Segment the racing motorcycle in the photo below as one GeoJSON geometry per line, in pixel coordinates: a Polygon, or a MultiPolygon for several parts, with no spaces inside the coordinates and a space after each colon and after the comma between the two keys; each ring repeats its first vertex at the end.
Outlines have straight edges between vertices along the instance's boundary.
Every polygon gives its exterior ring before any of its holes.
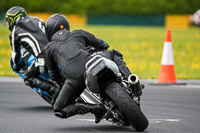
{"type": "Polygon", "coordinates": [[[133,74],[129,76],[128,80],[124,80],[121,74],[117,65],[112,61],[106,58],[105,58],[98,54],[93,54],[93,58],[92,58],[85,64],[86,70],[86,87],[85,91],[81,95],[82,99],[87,103],[98,104],[103,104],[106,108],[107,111],[104,117],[107,120],[118,125],[129,125],[138,131],[144,131],[148,126],[148,120],[143,113],[140,108],[140,97],[142,94],[142,88],[145,87],[140,84],[139,79],[137,75],[133,74]]]}
{"type": "MultiPolygon", "coordinates": [[[[24,79],[24,73],[26,70],[27,68],[28,70],[28,66],[32,66],[31,65],[34,61],[36,59],[33,55],[29,54],[27,54],[27,55],[20,58],[22,60],[27,60],[26,63],[27,61],[27,66],[25,70],[24,68],[19,71],[14,71],[13,67],[14,63],[13,62],[11,58],[10,60],[10,65],[13,72],[18,75],[23,79],[24,79]]],[[[33,88],[38,95],[39,93],[39,97],[40,96],[48,103],[52,105],[53,96],[47,92],[42,90],[38,88],[33,87],[35,88],[33,88]]],[[[46,70],[43,74],[39,75],[39,76],[43,78],[51,80],[50,79],[50,77],[47,71],[46,70]]]]}
{"type": "MultiPolygon", "coordinates": [[[[86,78],[85,82],[86,84],[86,88],[78,100],[80,100],[83,102],[93,104],[102,104],[105,106],[106,110],[104,117],[107,121],[120,125],[127,126],[131,126],[138,131],[144,131],[148,126],[148,121],[143,113],[140,108],[140,97],[142,93],[143,86],[140,85],[139,79],[137,75],[133,74],[129,76],[128,80],[124,80],[121,74],[117,65],[112,61],[98,54],[96,51],[92,56],[94,56],[85,64],[86,70],[86,78]]],[[[33,88],[44,100],[50,104],[52,100],[53,96],[51,96],[48,92],[40,90],[39,88],[33,88]]],[[[28,67],[32,64],[35,59],[34,55],[29,55],[27,59],[28,59],[28,67]]],[[[13,69],[13,63],[11,58],[10,64],[13,71],[21,77],[24,78],[24,71],[20,72],[15,72],[13,69]]],[[[39,76],[50,80],[50,77],[47,71],[39,76]]]]}

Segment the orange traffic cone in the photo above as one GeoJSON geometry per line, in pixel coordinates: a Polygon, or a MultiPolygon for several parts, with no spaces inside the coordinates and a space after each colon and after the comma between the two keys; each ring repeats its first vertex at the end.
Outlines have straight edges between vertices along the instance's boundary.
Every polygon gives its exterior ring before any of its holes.
{"type": "Polygon", "coordinates": [[[174,67],[174,63],[173,52],[171,38],[170,30],[167,30],[166,37],[166,39],[164,45],[162,56],[161,67],[158,80],[158,83],[176,83],[176,79],[174,67]]]}

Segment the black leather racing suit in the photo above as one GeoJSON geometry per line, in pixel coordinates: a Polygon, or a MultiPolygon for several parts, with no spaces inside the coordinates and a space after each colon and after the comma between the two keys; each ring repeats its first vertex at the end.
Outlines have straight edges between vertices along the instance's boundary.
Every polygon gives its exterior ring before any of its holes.
{"type": "MultiPolygon", "coordinates": [[[[76,30],[72,32],[68,32],[70,31],[64,29],[57,32],[53,35],[52,40],[44,50],[45,52],[45,61],[48,68],[52,77],[56,77],[57,81],[59,81],[59,76],[57,76],[57,72],[59,71],[58,65],[59,65],[66,78],[65,83],[63,86],[54,106],[54,111],[56,112],[60,112],[60,113],[59,117],[64,118],[66,118],[74,115],[81,111],[76,108],[76,107],[74,103],[73,103],[78,96],[82,93],[85,88],[85,78],[84,80],[85,66],[86,62],[92,57],[90,53],[87,50],[87,46],[91,46],[100,51],[108,48],[109,47],[107,43],[102,40],[97,38],[93,35],[92,34],[82,30],[76,30]]],[[[118,60],[122,59],[122,56],[118,51],[114,50],[104,52],[105,56],[111,59],[115,56],[116,56],[118,60]]],[[[124,61],[120,62],[121,66],[125,65],[124,61]]],[[[129,76],[131,72],[127,69],[129,76]]]]}
{"type": "Polygon", "coordinates": [[[24,80],[25,84],[31,87],[36,87],[48,92],[53,95],[54,95],[55,88],[57,90],[58,90],[55,84],[39,77],[38,77],[41,73],[45,71],[44,54],[41,52],[44,48],[47,45],[48,41],[44,32],[44,22],[38,18],[36,17],[30,17],[27,15],[24,19],[20,20],[14,27],[10,35],[10,40],[12,48],[12,60],[14,64],[14,71],[18,71],[22,68],[23,68],[28,64],[24,60],[20,60],[23,55],[21,55],[21,49],[25,49],[31,54],[35,56],[36,58],[35,62],[26,70],[24,76],[24,80]]]}

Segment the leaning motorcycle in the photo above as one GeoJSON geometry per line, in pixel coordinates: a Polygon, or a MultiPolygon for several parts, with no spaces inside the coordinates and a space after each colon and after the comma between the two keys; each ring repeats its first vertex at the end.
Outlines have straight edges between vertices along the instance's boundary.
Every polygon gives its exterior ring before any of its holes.
{"type": "Polygon", "coordinates": [[[134,74],[130,75],[128,79],[129,80],[123,80],[122,76],[117,65],[112,61],[97,54],[94,54],[92,59],[91,59],[87,62],[85,66],[86,68],[86,78],[85,82],[87,87],[81,96],[84,101],[88,103],[97,104],[102,104],[105,106],[107,111],[104,117],[107,120],[118,125],[129,125],[131,126],[138,131],[143,131],[147,128],[149,123],[147,118],[145,116],[141,110],[140,105],[140,97],[142,93],[142,91],[138,76],[134,74]]]}
{"type": "MultiPolygon", "coordinates": [[[[52,102],[53,96],[47,92],[35,87],[33,89],[35,90],[38,95],[39,93],[39,97],[40,96],[48,103],[52,105],[51,100],[52,102]]],[[[36,59],[33,55],[29,54],[31,55],[27,55],[27,56],[22,58],[21,56],[21,60],[27,60],[27,66],[31,66],[35,59],[36,59]]],[[[18,72],[14,71],[13,66],[14,64],[11,58],[10,61],[10,65],[13,72],[18,75],[23,79],[24,79],[24,73],[26,70],[27,69],[22,69],[19,71],[18,72]]],[[[43,78],[51,80],[50,79],[50,77],[47,71],[46,70],[43,74],[39,75],[39,76],[43,78]]]]}
{"type": "MultiPolygon", "coordinates": [[[[133,74],[129,76],[128,80],[123,80],[118,67],[114,62],[101,56],[94,52],[92,59],[87,62],[86,66],[86,78],[85,82],[87,87],[81,95],[79,100],[86,103],[97,104],[103,104],[106,108],[106,113],[104,117],[107,121],[120,125],[131,126],[138,131],[144,131],[148,126],[148,121],[143,113],[140,108],[140,97],[142,93],[141,89],[137,88],[141,87],[139,81],[138,76],[133,74]]],[[[37,88],[33,88],[44,100],[50,104],[53,97],[48,93],[37,88]]],[[[20,72],[15,72],[13,69],[13,63],[11,58],[10,62],[12,70],[21,77],[24,78],[24,71],[20,72]]],[[[34,55],[30,55],[27,59],[28,59],[28,67],[32,64],[35,59],[34,55]]],[[[48,72],[44,72],[46,73],[39,75],[44,78],[50,79],[48,72]]]]}

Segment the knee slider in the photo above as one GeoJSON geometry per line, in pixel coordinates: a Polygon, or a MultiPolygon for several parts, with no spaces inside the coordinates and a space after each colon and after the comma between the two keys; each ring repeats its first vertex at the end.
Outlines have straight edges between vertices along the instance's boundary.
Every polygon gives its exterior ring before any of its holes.
{"type": "Polygon", "coordinates": [[[63,114],[60,112],[54,112],[54,115],[62,119],[65,118],[63,114]]]}
{"type": "Polygon", "coordinates": [[[55,102],[54,107],[54,115],[60,118],[66,118],[63,116],[65,116],[63,112],[62,113],[62,108],[61,110],[55,102]]]}

